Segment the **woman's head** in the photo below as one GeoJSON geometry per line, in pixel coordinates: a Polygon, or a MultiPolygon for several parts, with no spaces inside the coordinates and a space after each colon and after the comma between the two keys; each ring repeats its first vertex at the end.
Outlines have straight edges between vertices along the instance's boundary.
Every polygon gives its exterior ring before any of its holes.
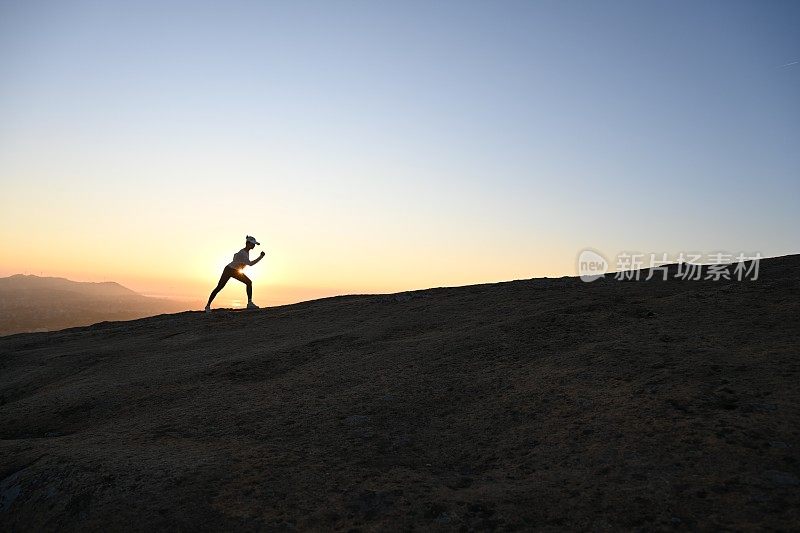
{"type": "Polygon", "coordinates": [[[255,246],[260,244],[255,238],[249,235],[247,236],[246,237],[246,243],[245,248],[249,250],[253,249],[255,246]]]}

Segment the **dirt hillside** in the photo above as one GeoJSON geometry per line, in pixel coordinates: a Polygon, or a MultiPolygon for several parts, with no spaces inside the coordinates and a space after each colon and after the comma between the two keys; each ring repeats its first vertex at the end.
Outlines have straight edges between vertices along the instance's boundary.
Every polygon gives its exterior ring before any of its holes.
{"type": "Polygon", "coordinates": [[[573,278],[532,280],[387,295],[347,296],[249,312],[189,312],[47,333],[0,337],[0,530],[309,530],[720,529],[797,528],[800,517],[800,255],[762,261],[759,281],[680,281],[620,282],[607,278],[587,284],[573,278]]]}

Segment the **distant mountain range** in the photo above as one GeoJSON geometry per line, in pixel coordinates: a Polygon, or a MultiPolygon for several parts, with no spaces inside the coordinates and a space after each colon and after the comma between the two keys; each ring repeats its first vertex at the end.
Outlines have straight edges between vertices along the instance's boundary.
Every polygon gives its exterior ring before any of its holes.
{"type": "Polygon", "coordinates": [[[62,278],[19,274],[0,279],[0,335],[24,332],[46,331],[86,325],[104,321],[126,320],[186,310],[187,303],[148,297],[135,292],[115,282],[78,282],[62,278]]]}

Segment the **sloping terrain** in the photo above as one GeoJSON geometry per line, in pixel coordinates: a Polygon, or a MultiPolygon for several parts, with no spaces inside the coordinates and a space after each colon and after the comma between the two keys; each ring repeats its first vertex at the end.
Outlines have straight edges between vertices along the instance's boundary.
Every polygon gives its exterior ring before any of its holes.
{"type": "Polygon", "coordinates": [[[573,278],[534,280],[376,296],[347,296],[249,312],[184,313],[48,333],[16,335],[0,339],[0,529],[5,531],[78,530],[359,529],[363,530],[662,529],[794,529],[800,521],[800,304],[800,255],[762,261],[759,281],[581,282],[573,278]]]}
{"type": "Polygon", "coordinates": [[[92,324],[101,321],[134,319],[164,313],[181,311],[188,308],[185,302],[143,296],[115,282],[78,282],[60,278],[18,274],[0,279],[0,335],[26,332],[47,331],[92,324]]]}

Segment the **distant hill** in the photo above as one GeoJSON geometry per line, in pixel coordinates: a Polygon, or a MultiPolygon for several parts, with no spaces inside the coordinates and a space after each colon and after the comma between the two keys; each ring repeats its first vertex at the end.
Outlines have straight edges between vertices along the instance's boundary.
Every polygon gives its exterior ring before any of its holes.
{"type": "Polygon", "coordinates": [[[0,337],[0,531],[533,531],[792,531],[800,519],[800,255],[763,260],[758,281],[616,281],[610,276],[586,284],[575,278],[539,279],[382,295],[345,296],[253,311],[188,312],[48,333],[0,337]]]}
{"type": "Polygon", "coordinates": [[[62,278],[19,274],[0,279],[0,335],[24,332],[47,331],[111,320],[124,320],[184,310],[185,304],[164,299],[151,298],[139,294],[115,282],[77,282],[62,278]]]}
{"type": "Polygon", "coordinates": [[[141,295],[115,282],[78,282],[58,277],[43,277],[32,275],[17,274],[0,279],[0,291],[47,291],[54,290],[67,291],[81,294],[106,297],[131,296],[141,296],[141,295]]]}

